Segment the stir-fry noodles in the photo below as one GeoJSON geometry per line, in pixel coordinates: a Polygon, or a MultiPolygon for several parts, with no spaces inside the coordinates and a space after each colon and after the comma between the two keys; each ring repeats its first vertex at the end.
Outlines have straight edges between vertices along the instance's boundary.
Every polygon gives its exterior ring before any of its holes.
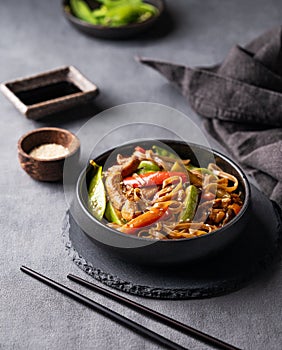
{"type": "Polygon", "coordinates": [[[91,163],[96,170],[89,187],[89,209],[98,219],[107,219],[107,225],[121,232],[146,238],[157,239],[174,239],[189,238],[206,234],[223,226],[238,214],[242,207],[243,203],[242,195],[239,191],[237,178],[223,170],[213,163],[208,164],[206,168],[199,168],[194,166],[189,159],[179,159],[174,153],[156,146],[146,150],[138,146],[130,157],[125,157],[119,154],[116,160],[116,164],[103,171],[95,162],[91,163]]]}

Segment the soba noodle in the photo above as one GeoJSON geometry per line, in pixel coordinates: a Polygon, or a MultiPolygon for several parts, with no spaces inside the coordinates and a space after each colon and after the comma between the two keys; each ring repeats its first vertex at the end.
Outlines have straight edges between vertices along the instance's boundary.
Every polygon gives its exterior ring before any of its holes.
{"type": "Polygon", "coordinates": [[[168,153],[164,155],[153,151],[153,149],[145,150],[138,146],[130,157],[117,156],[117,164],[103,172],[108,205],[111,205],[111,214],[106,216],[109,226],[125,233],[151,239],[175,239],[190,238],[205,235],[223,226],[238,214],[243,204],[242,195],[238,188],[238,179],[233,175],[226,172],[217,165],[213,163],[208,164],[206,168],[197,168],[191,164],[189,159],[178,159],[168,153]],[[118,195],[120,197],[118,202],[113,199],[118,195]],[[159,169],[150,171],[150,166],[154,169],[159,169]],[[120,205],[114,206],[115,201],[120,205]],[[142,169],[142,164],[147,167],[142,169]]]}

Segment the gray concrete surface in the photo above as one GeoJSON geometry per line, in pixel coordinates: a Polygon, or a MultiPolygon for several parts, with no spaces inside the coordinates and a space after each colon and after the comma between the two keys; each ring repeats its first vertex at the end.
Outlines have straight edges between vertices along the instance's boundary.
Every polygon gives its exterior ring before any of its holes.
{"type": "MultiPolygon", "coordinates": [[[[278,0],[199,1],[195,0],[167,0],[168,6],[175,23],[173,30],[165,35],[155,35],[154,39],[147,37],[121,42],[102,41],[83,36],[70,26],[63,17],[59,0],[40,1],[36,0],[15,1],[9,0],[0,4],[0,80],[5,81],[64,65],[73,64],[100,87],[101,94],[95,101],[94,109],[101,110],[118,104],[137,101],[158,102],[176,108],[185,113],[198,123],[199,119],[190,109],[179,93],[155,72],[133,61],[136,54],[193,65],[212,64],[222,59],[230,47],[236,43],[244,44],[267,29],[281,23],[282,2],[278,0]]],[[[86,277],[72,262],[64,250],[60,229],[66,206],[62,185],[36,183],[22,171],[18,163],[16,146],[18,138],[27,131],[40,126],[61,126],[75,132],[96,112],[84,108],[39,122],[29,121],[17,112],[1,94],[0,141],[1,156],[0,189],[1,193],[0,206],[1,237],[0,250],[1,281],[0,318],[0,349],[115,349],[132,350],[161,348],[156,345],[40,284],[19,271],[19,266],[24,263],[67,285],[72,285],[65,277],[70,272],[86,277]]],[[[269,349],[281,349],[282,338],[281,325],[281,301],[282,277],[281,266],[236,293],[207,300],[167,301],[148,300],[130,297],[135,300],[244,349],[260,350],[269,349]]],[[[209,349],[209,347],[184,336],[104,298],[77,287],[81,291],[117,311],[191,349],[209,349]]]]}

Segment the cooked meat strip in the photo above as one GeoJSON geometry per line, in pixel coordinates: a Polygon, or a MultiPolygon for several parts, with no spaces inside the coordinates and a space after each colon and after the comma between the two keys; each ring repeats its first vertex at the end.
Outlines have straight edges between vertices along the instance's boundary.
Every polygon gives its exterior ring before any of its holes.
{"type": "Polygon", "coordinates": [[[209,214],[209,219],[214,223],[219,224],[225,217],[225,212],[221,209],[214,209],[214,207],[211,211],[210,216],[209,214]]]}
{"type": "Polygon", "coordinates": [[[122,208],[121,213],[122,217],[126,220],[129,221],[131,220],[142,213],[142,212],[138,204],[140,203],[134,201],[126,200],[126,201],[122,208]]]}
{"type": "Polygon", "coordinates": [[[118,158],[118,165],[114,165],[109,168],[108,169],[108,170],[104,172],[105,176],[106,176],[111,173],[116,172],[120,172],[123,178],[129,175],[130,175],[136,171],[140,163],[140,161],[136,156],[126,157],[124,159],[121,155],[117,155],[121,157],[118,158]]]}
{"type": "Polygon", "coordinates": [[[237,193],[232,193],[231,196],[233,202],[238,204],[242,206],[243,204],[242,200],[241,199],[240,195],[236,194],[237,193]]]}
{"type": "Polygon", "coordinates": [[[202,203],[198,206],[198,207],[195,214],[194,221],[195,222],[205,222],[207,219],[210,213],[213,206],[213,201],[206,201],[202,203]]]}
{"type": "Polygon", "coordinates": [[[140,163],[140,161],[137,157],[133,156],[131,157],[129,157],[127,161],[122,164],[121,173],[122,177],[125,177],[132,174],[132,173],[136,171],[140,163]]]}
{"type": "Polygon", "coordinates": [[[109,169],[103,172],[105,173],[103,173],[105,178],[107,178],[110,174],[119,173],[121,172],[122,166],[123,165],[113,165],[112,167],[108,168],[109,169]]]}
{"type": "Polygon", "coordinates": [[[138,151],[135,151],[133,155],[141,161],[145,159],[145,160],[149,160],[154,162],[156,164],[161,168],[168,171],[169,170],[170,170],[172,163],[168,163],[164,161],[161,157],[155,154],[154,154],[152,150],[146,150],[146,152],[145,154],[138,151]]]}
{"type": "Polygon", "coordinates": [[[224,225],[228,223],[235,215],[234,211],[232,209],[228,208],[226,214],[225,219],[223,221],[222,225],[224,225]]]}
{"type": "Polygon", "coordinates": [[[157,186],[154,186],[150,187],[145,187],[141,189],[141,192],[142,196],[145,200],[149,200],[153,199],[154,195],[158,192],[158,188],[157,186]]]}
{"type": "Polygon", "coordinates": [[[118,165],[115,165],[108,169],[106,173],[105,186],[109,197],[113,205],[116,209],[121,210],[127,199],[123,192],[122,183],[123,178],[133,173],[137,169],[140,162],[135,156],[126,158],[126,162],[122,160],[122,164],[118,165]]]}
{"type": "Polygon", "coordinates": [[[129,200],[123,192],[122,183],[122,178],[120,173],[110,173],[106,179],[105,184],[106,189],[110,200],[115,209],[120,210],[123,218],[128,221],[137,216],[140,215],[145,206],[142,200],[136,201],[138,202],[129,200]]]}
{"type": "Polygon", "coordinates": [[[124,194],[127,198],[126,202],[125,203],[122,208],[121,214],[124,219],[128,221],[143,213],[142,212],[146,210],[146,204],[144,199],[142,196],[141,189],[137,188],[131,188],[129,189],[125,189],[124,194]]]}
{"type": "Polygon", "coordinates": [[[113,205],[116,209],[121,210],[126,200],[126,196],[123,194],[122,189],[122,177],[120,173],[121,172],[112,172],[110,171],[107,176],[105,181],[105,185],[109,198],[113,205]]]}
{"type": "Polygon", "coordinates": [[[161,168],[162,168],[166,171],[170,170],[172,163],[165,162],[165,161],[160,158],[160,157],[156,155],[152,155],[152,160],[161,168]]]}
{"type": "Polygon", "coordinates": [[[192,172],[189,170],[187,170],[189,177],[190,183],[200,188],[203,187],[203,176],[201,174],[197,174],[192,172]]]}
{"type": "Polygon", "coordinates": [[[117,164],[121,165],[125,163],[130,160],[131,157],[126,157],[120,154],[118,154],[117,157],[117,164]]]}
{"type": "Polygon", "coordinates": [[[221,208],[225,210],[231,202],[231,199],[229,198],[217,198],[214,200],[213,207],[214,208],[219,209],[221,208]]]}

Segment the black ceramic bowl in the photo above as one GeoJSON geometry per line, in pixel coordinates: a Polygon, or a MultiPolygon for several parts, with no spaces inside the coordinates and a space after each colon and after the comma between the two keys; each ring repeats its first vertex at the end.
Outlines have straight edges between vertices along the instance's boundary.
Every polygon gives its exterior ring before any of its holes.
{"type": "MultiPolygon", "coordinates": [[[[162,15],[164,11],[164,0],[146,0],[144,1],[154,6],[158,9],[158,14],[141,23],[137,23],[129,24],[124,26],[116,27],[109,27],[87,23],[86,21],[81,20],[72,14],[69,4],[69,0],[63,0],[63,8],[64,14],[68,21],[75,27],[79,30],[89,35],[100,38],[107,39],[124,39],[133,37],[138,35],[148,30],[159,20],[162,15]]],[[[93,10],[101,5],[95,0],[88,0],[87,2],[93,10]]]]}
{"type": "MultiPolygon", "coordinates": [[[[199,165],[207,165],[211,160],[215,161],[217,165],[227,172],[237,177],[239,184],[239,190],[242,192],[244,201],[243,206],[239,214],[223,227],[208,234],[190,239],[168,240],[155,240],[137,237],[119,232],[106,226],[106,222],[100,222],[88,211],[87,204],[87,189],[91,176],[91,167],[88,166],[80,175],[76,187],[76,199],[72,211],[73,216],[85,233],[94,240],[94,244],[100,244],[107,250],[125,260],[139,263],[152,265],[181,263],[201,259],[218,252],[228,245],[243,232],[248,219],[248,211],[250,200],[250,187],[247,179],[243,172],[235,163],[225,156],[219,153],[195,144],[188,144],[179,141],[161,140],[161,142],[166,144],[178,154],[183,159],[191,159],[192,164],[199,165]]],[[[113,150],[111,150],[94,159],[99,165],[103,165],[113,150]]],[[[132,154],[137,142],[122,147],[122,154],[132,154]]],[[[143,141],[137,143],[142,147],[149,148],[156,142],[143,141]]]]}

